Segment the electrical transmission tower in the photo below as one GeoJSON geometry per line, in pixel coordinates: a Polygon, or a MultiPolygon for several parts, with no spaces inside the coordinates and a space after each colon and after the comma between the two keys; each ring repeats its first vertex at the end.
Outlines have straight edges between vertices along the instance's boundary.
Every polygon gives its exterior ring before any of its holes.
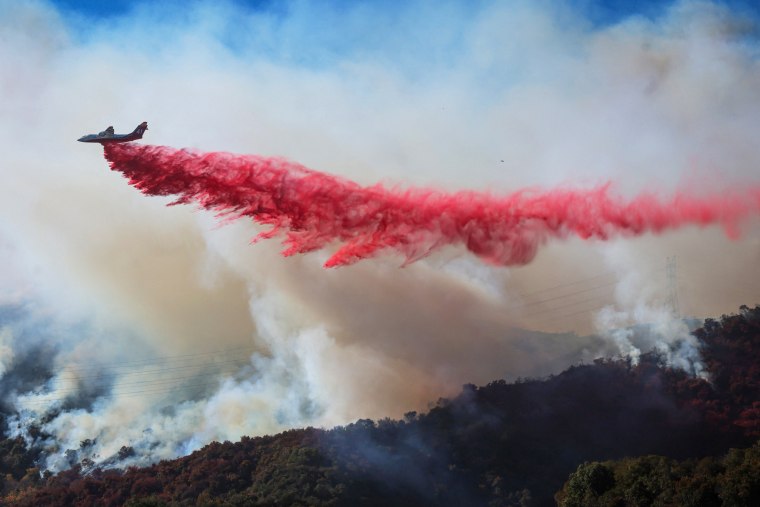
{"type": "Polygon", "coordinates": [[[667,257],[666,266],[666,273],[668,285],[668,301],[672,314],[676,317],[680,318],[680,312],[678,296],[677,266],[676,261],[676,256],[667,257]]]}

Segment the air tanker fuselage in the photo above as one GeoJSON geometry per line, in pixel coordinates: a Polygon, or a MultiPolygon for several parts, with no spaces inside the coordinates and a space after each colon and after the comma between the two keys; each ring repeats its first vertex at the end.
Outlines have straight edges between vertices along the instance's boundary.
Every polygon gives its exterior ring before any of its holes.
{"type": "Polygon", "coordinates": [[[113,127],[108,127],[105,131],[95,134],[86,135],[78,139],[79,142],[94,143],[106,144],[113,143],[120,143],[127,142],[143,138],[143,133],[148,129],[147,122],[143,122],[136,127],[134,131],[128,134],[115,134],[113,127]]]}

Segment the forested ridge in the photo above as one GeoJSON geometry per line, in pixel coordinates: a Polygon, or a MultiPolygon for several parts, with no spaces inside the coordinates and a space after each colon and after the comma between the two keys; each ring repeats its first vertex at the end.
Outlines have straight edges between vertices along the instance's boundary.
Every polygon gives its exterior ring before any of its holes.
{"type": "Polygon", "coordinates": [[[651,352],[635,364],[626,359],[598,361],[573,367],[553,377],[508,383],[500,379],[484,386],[466,385],[458,396],[450,400],[440,399],[427,413],[409,413],[401,420],[364,420],[329,430],[307,428],[264,437],[244,438],[238,443],[213,443],[183,458],[125,471],[75,468],[57,475],[41,478],[21,440],[0,440],[4,503],[11,505],[371,505],[480,505],[488,506],[601,505],[756,505],[760,487],[758,439],[760,430],[760,307],[743,307],[738,314],[707,321],[694,333],[702,345],[701,352],[709,381],[665,366],[662,358],[651,352]]]}

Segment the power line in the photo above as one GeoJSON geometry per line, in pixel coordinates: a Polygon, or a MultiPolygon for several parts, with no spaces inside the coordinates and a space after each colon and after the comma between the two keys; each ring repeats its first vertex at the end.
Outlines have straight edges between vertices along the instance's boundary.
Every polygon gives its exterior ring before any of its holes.
{"type": "MultiPolygon", "coordinates": [[[[108,397],[120,396],[144,393],[151,393],[170,392],[174,390],[185,389],[200,385],[205,386],[217,385],[222,381],[235,373],[235,371],[222,371],[218,372],[211,372],[192,376],[150,380],[120,384],[116,390],[109,391],[108,397]],[[182,383],[186,380],[202,379],[205,377],[212,377],[212,380],[192,383],[182,383]],[[134,389],[122,390],[119,388],[126,386],[134,389]]],[[[33,393],[34,396],[46,397],[46,399],[38,400],[30,400],[25,403],[32,404],[42,404],[66,400],[81,392],[81,390],[74,388],[51,391],[48,393],[33,393]],[[47,396],[55,396],[52,398],[47,398],[47,396]]],[[[96,398],[101,397],[97,395],[92,396],[96,398]]]]}
{"type": "MultiPolygon", "coordinates": [[[[210,372],[204,372],[191,375],[175,377],[140,380],[135,380],[124,382],[118,382],[115,387],[118,388],[145,385],[156,385],[173,383],[194,379],[201,377],[209,377],[235,373],[239,369],[234,369],[230,370],[225,370],[210,372]]],[[[39,393],[42,394],[69,394],[83,391],[77,386],[52,390],[48,393],[39,393]]]]}
{"type": "MultiPolygon", "coordinates": [[[[612,286],[619,283],[619,279],[614,281],[608,282],[557,296],[530,302],[515,306],[512,308],[523,308],[568,298],[579,294],[586,293],[599,289],[612,286]]],[[[559,309],[570,307],[588,302],[592,302],[604,296],[600,295],[545,309],[540,309],[528,313],[522,316],[528,318],[538,316],[545,312],[553,312],[559,309]]],[[[550,315],[545,318],[541,319],[541,322],[550,322],[565,318],[572,317],[587,312],[592,312],[603,308],[610,305],[611,302],[595,306],[568,313],[550,315]]],[[[611,275],[608,273],[602,274],[571,282],[572,284],[576,284],[611,275]]],[[[662,268],[656,268],[643,273],[650,275],[662,271],[662,268]]]]}
{"type": "Polygon", "coordinates": [[[554,315],[543,320],[543,322],[549,322],[554,321],[558,319],[569,317],[602,309],[610,305],[608,304],[603,304],[590,308],[584,309],[571,313],[558,315],[554,315]]]}
{"type": "MultiPolygon", "coordinates": [[[[118,396],[145,393],[158,393],[164,391],[168,393],[180,387],[184,389],[198,384],[190,384],[174,385],[187,380],[216,376],[220,377],[232,374],[251,363],[242,362],[239,357],[234,358],[228,357],[234,353],[254,350],[253,346],[246,346],[220,350],[200,352],[171,356],[164,356],[151,359],[128,361],[120,364],[114,363],[102,363],[89,367],[78,368],[74,371],[67,371],[60,377],[65,381],[77,381],[116,378],[130,374],[120,370],[126,368],[134,369],[141,366],[158,367],[167,363],[177,365],[131,373],[139,378],[170,371],[177,372],[194,368],[229,366],[233,366],[233,371],[226,370],[209,372],[203,372],[187,376],[141,380],[135,380],[119,383],[117,387],[138,387],[151,386],[160,389],[110,393],[118,396]],[[203,358],[211,355],[225,357],[224,361],[198,362],[203,358]],[[85,373],[84,375],[66,376],[73,373],[85,373]],[[111,372],[101,372],[105,368],[110,368],[111,372]],[[86,374],[95,371],[99,373],[86,374]]],[[[26,402],[34,404],[44,404],[68,399],[77,393],[82,392],[82,388],[78,387],[57,390],[47,393],[33,393],[37,396],[65,396],[40,400],[26,402]]],[[[213,385],[219,382],[213,382],[205,386],[213,385]]]]}
{"type": "Polygon", "coordinates": [[[599,300],[599,299],[603,297],[608,298],[608,295],[598,295],[593,297],[584,299],[583,300],[575,301],[551,308],[547,309],[541,309],[535,312],[521,315],[521,317],[531,317],[554,311],[559,310],[577,305],[599,300]]]}
{"type": "Polygon", "coordinates": [[[78,381],[87,380],[112,378],[118,376],[131,374],[138,375],[147,375],[155,373],[161,373],[169,371],[174,371],[213,366],[222,366],[232,364],[238,364],[242,367],[251,363],[247,362],[241,362],[239,358],[222,361],[216,361],[212,363],[195,363],[172,367],[150,370],[143,370],[136,372],[107,372],[88,375],[82,375],[66,376],[64,375],[79,373],[72,371],[67,371],[62,374],[60,378],[64,380],[78,381]]]}
{"type": "Polygon", "coordinates": [[[583,283],[593,280],[609,276],[616,275],[616,272],[607,272],[604,273],[585,278],[570,282],[565,283],[542,289],[529,293],[520,294],[521,296],[526,297],[545,292],[559,288],[562,288],[583,283]]]}
{"type": "Polygon", "coordinates": [[[523,308],[543,304],[549,302],[554,301],[581,294],[593,291],[598,289],[612,286],[618,283],[616,279],[616,281],[611,282],[580,290],[570,293],[541,300],[534,301],[517,306],[513,308],[523,308]]]}
{"type": "MultiPolygon", "coordinates": [[[[178,391],[177,386],[172,386],[170,387],[159,387],[121,393],[117,393],[117,396],[123,397],[141,396],[147,394],[154,394],[169,393],[174,391],[178,391]]],[[[218,386],[223,379],[220,378],[215,381],[207,382],[184,384],[180,386],[184,389],[201,388],[218,386]]],[[[36,406],[48,404],[59,401],[65,401],[72,396],[65,396],[58,398],[51,398],[43,400],[30,400],[24,403],[32,406],[36,406]]]]}
{"type": "Polygon", "coordinates": [[[222,356],[245,351],[254,351],[256,347],[249,345],[220,350],[200,352],[171,356],[159,356],[154,358],[126,361],[120,361],[117,363],[98,363],[91,366],[77,366],[77,372],[97,371],[106,368],[113,369],[138,367],[142,365],[149,366],[154,366],[162,365],[166,363],[191,361],[197,359],[201,359],[210,356],[222,356]]]}
{"type": "MultiPolygon", "coordinates": [[[[607,282],[590,287],[559,295],[527,302],[516,303],[508,306],[508,308],[514,308],[514,309],[537,305],[551,301],[567,298],[575,295],[592,291],[600,288],[613,286],[620,282],[618,280],[607,282]]],[[[593,276],[548,288],[528,294],[518,294],[522,297],[526,297],[530,295],[548,291],[552,289],[583,283],[615,274],[613,273],[605,273],[593,276]]],[[[644,274],[653,274],[659,272],[663,268],[657,268],[644,274]]]]}

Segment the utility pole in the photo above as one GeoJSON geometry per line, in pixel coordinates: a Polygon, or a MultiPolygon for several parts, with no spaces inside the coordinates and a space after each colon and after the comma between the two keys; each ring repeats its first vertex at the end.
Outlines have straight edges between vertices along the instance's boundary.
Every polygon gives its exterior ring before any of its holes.
{"type": "Polygon", "coordinates": [[[668,302],[673,316],[679,318],[681,317],[680,312],[678,296],[677,266],[676,261],[676,256],[666,258],[666,273],[668,285],[668,302]]]}

